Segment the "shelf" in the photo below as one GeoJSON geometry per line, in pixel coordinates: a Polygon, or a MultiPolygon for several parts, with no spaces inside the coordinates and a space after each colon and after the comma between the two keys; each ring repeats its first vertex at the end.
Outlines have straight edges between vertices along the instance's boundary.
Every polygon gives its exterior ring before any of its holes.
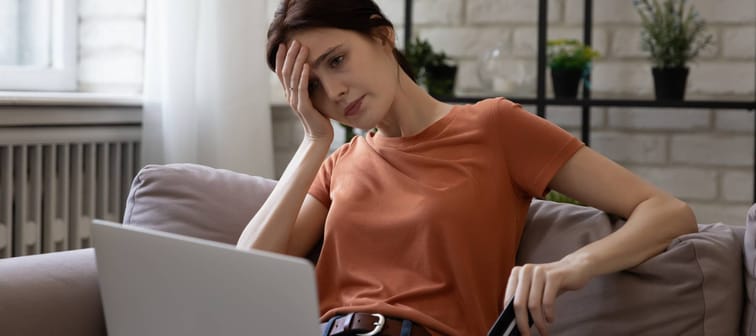
{"type": "MultiPolygon", "coordinates": [[[[741,109],[752,110],[756,109],[756,101],[687,100],[683,101],[664,101],[637,99],[605,99],[601,98],[589,99],[558,99],[548,98],[541,101],[537,98],[531,97],[524,98],[518,97],[505,97],[509,100],[524,105],[536,105],[540,103],[549,106],[580,106],[603,107],[647,107],[670,108],[696,108],[719,109],[741,109]]],[[[442,101],[450,103],[473,103],[488,98],[484,96],[468,97],[440,97],[442,101]]]]}

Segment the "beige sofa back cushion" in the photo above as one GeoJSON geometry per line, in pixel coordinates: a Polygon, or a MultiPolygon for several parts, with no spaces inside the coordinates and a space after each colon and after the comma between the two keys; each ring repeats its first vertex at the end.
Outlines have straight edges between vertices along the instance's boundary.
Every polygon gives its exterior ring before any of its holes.
{"type": "Polygon", "coordinates": [[[232,244],[236,244],[237,240],[245,226],[267,198],[275,185],[275,181],[259,177],[193,164],[170,164],[166,165],[149,165],[143,168],[134,179],[127,201],[123,223],[210,240],[232,244]]]}

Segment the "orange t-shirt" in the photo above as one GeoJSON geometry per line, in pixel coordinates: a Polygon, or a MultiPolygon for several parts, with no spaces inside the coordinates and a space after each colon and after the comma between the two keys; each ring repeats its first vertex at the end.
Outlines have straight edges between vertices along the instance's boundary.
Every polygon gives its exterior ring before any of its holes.
{"type": "Polygon", "coordinates": [[[356,137],[326,159],[308,192],[330,209],[326,219],[322,252],[316,267],[322,321],[336,314],[351,312],[371,312],[413,320],[436,335],[485,335],[498,316],[531,199],[544,194],[552,177],[583,144],[570,134],[553,124],[524,110],[520,105],[501,98],[485,100],[473,105],[454,106],[449,113],[415,136],[394,138],[372,133],[364,137],[356,137]]]}

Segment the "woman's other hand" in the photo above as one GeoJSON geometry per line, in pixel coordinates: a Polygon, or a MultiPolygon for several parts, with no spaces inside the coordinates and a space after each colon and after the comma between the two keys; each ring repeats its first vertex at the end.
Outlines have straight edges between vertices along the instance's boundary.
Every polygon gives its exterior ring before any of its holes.
{"type": "Polygon", "coordinates": [[[289,104],[299,119],[303,126],[306,137],[316,141],[324,140],[330,142],[333,138],[333,128],[329,119],[322,113],[315,108],[310,98],[309,93],[310,65],[306,63],[309,52],[308,48],[295,40],[291,42],[288,47],[283,44],[279,45],[276,55],[276,73],[282,85],[289,104]]]}
{"type": "Polygon", "coordinates": [[[549,327],[554,320],[554,302],[559,295],[566,291],[579,289],[585,286],[592,277],[585,265],[588,264],[572,258],[566,257],[560,261],[544,264],[529,264],[513,267],[508,282],[504,302],[505,304],[513,296],[518,328],[523,336],[530,335],[527,315],[529,311],[535,325],[541,336],[547,336],[549,327]]]}

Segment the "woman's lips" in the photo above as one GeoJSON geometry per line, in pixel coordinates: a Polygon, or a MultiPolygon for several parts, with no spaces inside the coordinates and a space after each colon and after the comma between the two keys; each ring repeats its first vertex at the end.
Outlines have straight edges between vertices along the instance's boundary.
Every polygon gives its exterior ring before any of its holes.
{"type": "Polygon", "coordinates": [[[355,115],[359,110],[361,106],[362,101],[364,98],[364,94],[363,96],[359,98],[350,104],[345,108],[344,113],[345,117],[349,117],[355,115]]]}

